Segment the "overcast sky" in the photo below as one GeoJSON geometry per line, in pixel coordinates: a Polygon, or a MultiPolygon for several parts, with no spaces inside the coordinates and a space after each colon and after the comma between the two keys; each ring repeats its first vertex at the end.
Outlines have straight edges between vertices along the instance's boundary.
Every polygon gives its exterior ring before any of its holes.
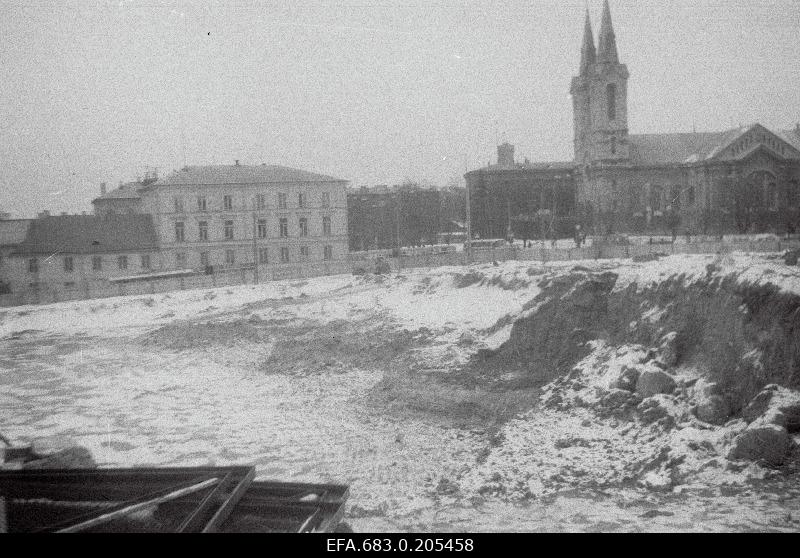
{"type": "MultiPolygon", "coordinates": [[[[528,0],[494,1],[436,0],[305,2],[227,0],[218,2],[158,1],[0,0],[0,208],[22,218],[43,209],[72,212],[89,211],[103,181],[114,187],[156,166],[162,176],[186,164],[280,164],[333,175],[359,185],[394,184],[408,178],[443,185],[496,157],[495,145],[504,139],[516,145],[517,156],[537,161],[572,160],[572,117],[569,81],[577,71],[585,7],[589,6],[597,38],[602,0],[528,0]]],[[[632,133],[721,130],[757,121],[771,128],[790,129],[800,118],[800,0],[610,0],[621,60],[629,66],[629,126],[632,133]]]]}

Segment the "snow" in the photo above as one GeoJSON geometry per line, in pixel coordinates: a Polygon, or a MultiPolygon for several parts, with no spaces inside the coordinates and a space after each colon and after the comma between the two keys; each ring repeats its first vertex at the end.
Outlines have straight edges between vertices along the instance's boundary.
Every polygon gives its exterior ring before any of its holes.
{"type": "MultiPolygon", "coordinates": [[[[344,332],[343,324],[360,325],[363,337],[406,331],[413,340],[406,352],[424,369],[454,370],[481,349],[497,349],[508,339],[515,320],[534,315],[543,301],[533,302],[552,278],[576,268],[619,274],[616,291],[635,283],[640,288],[680,275],[687,284],[706,277],[711,268],[716,275],[736,274],[739,281],[766,284],[800,295],[800,272],[767,256],[739,255],[723,256],[670,256],[655,261],[515,262],[409,271],[383,276],[339,276],[5,309],[0,312],[0,420],[4,434],[17,440],[65,437],[89,448],[102,466],[254,464],[260,478],[349,483],[352,491],[350,517],[357,529],[408,530],[420,525],[467,530],[525,530],[517,504],[529,506],[523,514],[552,530],[578,530],[610,521],[643,530],[660,526],[691,530],[699,527],[678,504],[650,500],[655,489],[690,495],[681,502],[701,515],[698,492],[766,477],[766,471],[754,465],[733,469],[722,454],[732,438],[746,426],[741,421],[714,428],[693,419],[682,397],[661,395],[650,398],[677,423],[673,430],[601,416],[594,409],[623,367],[640,364],[647,352],[644,347],[593,342],[572,383],[545,385],[537,406],[514,417],[497,428],[455,425],[412,410],[373,406],[372,395],[391,363],[360,367],[334,361],[325,372],[300,362],[294,369],[272,369],[267,365],[281,355],[280,323],[290,331],[344,332]],[[244,337],[173,350],[142,343],[165,325],[186,336],[208,325],[268,324],[266,339],[258,343],[244,337]],[[642,470],[666,446],[669,459],[681,459],[677,486],[663,464],[642,470]],[[642,520],[636,515],[657,505],[673,510],[674,519],[642,520]],[[596,496],[564,496],[570,490],[613,490],[614,498],[600,502],[596,496]],[[544,403],[558,392],[569,409],[548,408],[544,403]],[[450,497],[436,491],[451,482],[457,492],[450,497]],[[632,477],[636,486],[623,490],[619,485],[632,477]]],[[[778,517],[788,504],[740,496],[725,501],[741,521],[778,517]]],[[[656,321],[668,308],[654,305],[643,310],[642,319],[656,321]]],[[[711,517],[708,524],[720,530],[730,529],[725,519],[711,517]]]]}

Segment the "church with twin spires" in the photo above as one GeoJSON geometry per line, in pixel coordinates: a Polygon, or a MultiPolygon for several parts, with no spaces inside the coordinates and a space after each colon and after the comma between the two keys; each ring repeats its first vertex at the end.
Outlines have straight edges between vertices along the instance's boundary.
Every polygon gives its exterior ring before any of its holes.
{"type": "Polygon", "coordinates": [[[758,123],[719,132],[648,134],[630,134],[628,127],[628,68],[620,59],[609,3],[605,0],[597,44],[587,9],[578,74],[571,81],[574,122],[574,161],[547,163],[515,162],[513,145],[498,146],[498,163],[467,173],[466,178],[471,193],[473,228],[481,237],[505,237],[509,231],[520,237],[519,231],[537,222],[532,235],[529,229],[523,236],[536,237],[543,222],[550,222],[544,234],[564,236],[578,223],[596,234],[633,233],[664,233],[670,230],[693,234],[719,234],[725,232],[800,232],[800,125],[788,130],[770,130],[758,123]]]}

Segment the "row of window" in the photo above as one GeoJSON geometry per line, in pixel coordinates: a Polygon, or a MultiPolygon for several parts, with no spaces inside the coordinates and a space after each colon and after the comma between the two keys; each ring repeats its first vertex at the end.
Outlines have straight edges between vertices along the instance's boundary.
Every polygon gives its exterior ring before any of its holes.
{"type": "MultiPolygon", "coordinates": [[[[225,194],[222,198],[222,211],[230,211],[234,210],[234,196],[231,194],[225,194]]],[[[256,194],[254,202],[254,208],[258,210],[263,210],[267,208],[267,198],[266,194],[256,194]]],[[[210,206],[207,196],[197,196],[196,200],[197,204],[197,211],[203,212],[208,211],[210,206]]],[[[177,214],[185,212],[184,198],[176,195],[173,199],[174,210],[177,214]]],[[[288,194],[284,193],[277,193],[277,205],[278,209],[288,209],[288,194]]],[[[308,195],[302,192],[297,194],[297,208],[304,208],[308,207],[308,195]]],[[[331,201],[330,192],[321,192],[319,202],[322,207],[330,207],[331,201]]]]}
{"type": "MultiPolygon", "coordinates": [[[[175,223],[175,238],[176,242],[186,242],[186,227],[184,222],[180,221],[175,223]]],[[[223,236],[224,240],[234,240],[234,220],[226,220],[223,224],[223,236]]],[[[208,232],[209,226],[207,221],[200,221],[198,224],[198,241],[209,241],[209,236],[208,232]]],[[[280,237],[285,238],[289,237],[288,217],[281,217],[278,221],[278,232],[280,237]]],[[[267,219],[257,219],[256,234],[258,238],[267,238],[267,219]]],[[[298,221],[299,237],[308,237],[308,218],[304,217],[300,217],[298,221]]],[[[323,215],[322,220],[323,236],[331,236],[331,218],[323,215]]]]}
{"type": "MultiPolygon", "coordinates": [[[[63,259],[63,268],[65,272],[70,273],[76,269],[73,256],[65,256],[63,259]]],[[[103,256],[92,256],[92,269],[95,271],[103,271],[104,261],[103,256]]],[[[129,259],[127,255],[121,255],[117,257],[116,263],[119,270],[124,270],[128,269],[129,259]]],[[[28,261],[28,271],[31,273],[39,273],[39,262],[38,258],[30,258],[28,261]]],[[[140,265],[142,269],[147,270],[151,269],[151,260],[149,254],[142,254],[140,257],[140,265]]]]}

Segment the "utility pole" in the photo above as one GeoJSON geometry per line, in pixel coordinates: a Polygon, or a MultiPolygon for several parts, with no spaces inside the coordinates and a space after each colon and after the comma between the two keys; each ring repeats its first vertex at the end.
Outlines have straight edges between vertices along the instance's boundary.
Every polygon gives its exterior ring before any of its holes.
{"type": "Polygon", "coordinates": [[[472,234],[471,217],[470,184],[469,180],[466,176],[468,172],[467,157],[465,153],[465,173],[466,196],[466,220],[467,236],[465,248],[466,248],[466,258],[467,264],[472,264],[472,234]]]}
{"type": "Polygon", "coordinates": [[[400,241],[400,193],[395,191],[395,214],[396,236],[396,243],[397,257],[400,257],[401,242],[400,241]]]}
{"type": "MultiPolygon", "coordinates": [[[[253,247],[254,269],[254,284],[257,284],[259,282],[258,271],[258,263],[257,236],[257,217],[255,209],[253,212],[253,247]]],[[[255,199],[254,201],[254,207],[255,205],[255,199]]]]}

